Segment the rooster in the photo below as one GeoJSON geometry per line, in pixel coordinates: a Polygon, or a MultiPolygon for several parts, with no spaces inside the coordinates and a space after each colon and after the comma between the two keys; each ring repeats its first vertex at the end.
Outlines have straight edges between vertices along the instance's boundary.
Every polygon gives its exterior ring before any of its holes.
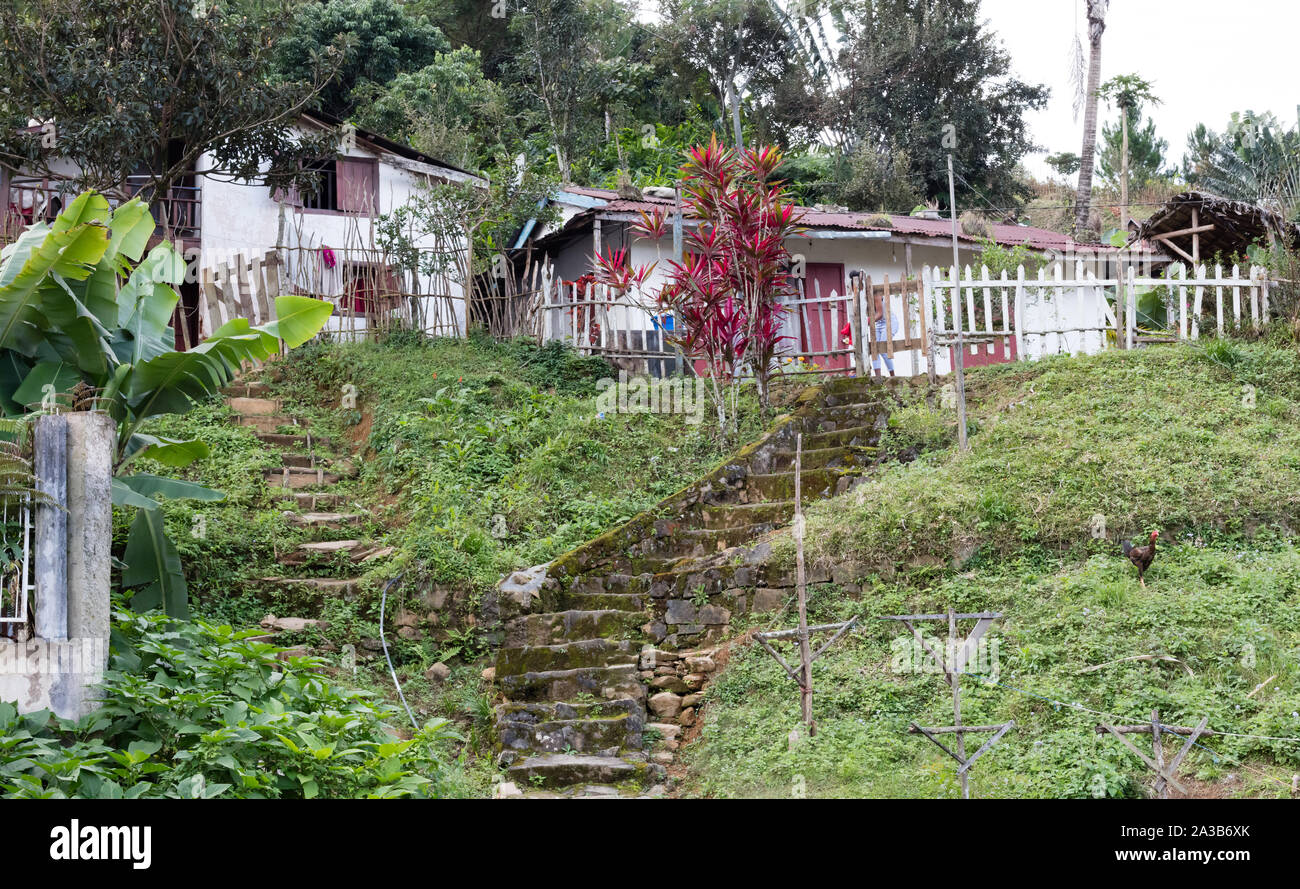
{"type": "Polygon", "coordinates": [[[1134,546],[1131,541],[1124,541],[1122,545],[1123,554],[1138,568],[1138,574],[1140,585],[1145,586],[1143,575],[1152,563],[1156,552],[1156,542],[1159,535],[1159,531],[1154,531],[1150,534],[1148,546],[1134,546]]]}

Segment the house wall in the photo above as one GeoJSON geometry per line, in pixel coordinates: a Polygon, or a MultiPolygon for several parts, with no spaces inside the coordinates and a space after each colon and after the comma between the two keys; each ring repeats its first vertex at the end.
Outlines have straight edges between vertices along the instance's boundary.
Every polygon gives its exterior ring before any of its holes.
{"type": "MultiPolygon", "coordinates": [[[[808,263],[842,263],[847,278],[849,272],[860,270],[877,284],[885,281],[920,280],[927,265],[946,274],[953,261],[950,245],[912,244],[909,259],[907,244],[900,239],[814,238],[791,238],[787,243],[792,256],[808,263]]],[[[1096,290],[1040,289],[1032,284],[1026,288],[1024,330],[1047,332],[1025,336],[1027,358],[1062,352],[1096,352],[1104,346],[1100,332],[1058,334],[1050,331],[1074,327],[1097,327],[1105,323],[1105,310],[1100,294],[1096,290]]],[[[672,254],[671,235],[656,242],[631,237],[623,223],[602,223],[602,247],[630,246],[630,262],[636,266],[657,263],[645,286],[651,294],[664,284],[672,254]]],[[[592,245],[590,233],[554,255],[553,261],[560,277],[570,281],[589,270],[592,245]]],[[[914,360],[918,373],[926,372],[925,356],[918,350],[914,356],[912,351],[895,351],[894,362],[897,374],[911,374],[914,360]]],[[[986,363],[1007,355],[1004,345],[968,346],[968,363],[986,363]]],[[[799,342],[798,320],[790,313],[784,319],[784,332],[789,338],[781,351],[795,351],[799,342]]],[[[634,329],[652,330],[650,314],[633,310],[619,320],[634,329]]],[[[978,276],[979,250],[959,242],[959,258],[963,268],[969,264],[978,276]]],[[[951,372],[951,359],[947,350],[940,349],[935,359],[938,374],[951,372]]],[[[894,295],[890,313],[895,320],[904,318],[903,296],[894,295]]],[[[1002,293],[994,287],[989,294],[996,314],[1000,309],[1002,293]]],[[[945,290],[944,317],[947,326],[951,326],[951,299],[945,290]]],[[[918,308],[912,308],[912,336],[920,335],[918,308]]],[[[554,336],[563,336],[568,332],[561,318],[552,324],[554,336]]],[[[847,322],[847,306],[834,315],[836,328],[847,322]]],[[[983,288],[974,291],[977,308],[983,305],[983,288]]],[[[1008,305],[1014,305],[1014,288],[1007,288],[1008,305]]],[[[901,325],[895,339],[907,336],[901,325]]],[[[964,292],[960,311],[966,316],[964,292]]]]}
{"type": "MultiPolygon", "coordinates": [[[[243,256],[263,255],[281,244],[289,248],[285,261],[290,292],[308,281],[312,295],[327,298],[344,295],[343,251],[369,250],[375,242],[374,219],[368,215],[310,210],[284,204],[284,236],[281,242],[281,207],[267,185],[202,177],[202,237],[199,267],[214,269],[243,256]],[[331,270],[320,258],[320,247],[329,247],[339,259],[331,270]]],[[[394,156],[358,145],[339,156],[378,160],[378,214],[388,214],[409,201],[429,176],[398,165],[394,156]]],[[[420,293],[445,292],[453,297],[452,309],[458,329],[464,332],[466,318],[463,288],[458,280],[431,280],[422,275],[420,293]]],[[[439,312],[445,320],[448,310],[445,300],[424,299],[425,313],[439,312]]],[[[328,322],[327,330],[342,331],[349,325],[338,312],[328,322]]],[[[415,240],[416,247],[432,250],[438,246],[432,235],[415,240]]],[[[210,167],[212,158],[204,154],[199,163],[199,169],[210,167]]],[[[467,240],[462,240],[457,249],[467,249],[467,240]]]]}

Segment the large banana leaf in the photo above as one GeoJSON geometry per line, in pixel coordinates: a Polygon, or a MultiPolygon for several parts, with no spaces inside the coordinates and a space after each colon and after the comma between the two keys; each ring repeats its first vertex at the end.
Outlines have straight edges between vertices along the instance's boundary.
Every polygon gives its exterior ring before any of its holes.
{"type": "Polygon", "coordinates": [[[321,300],[294,295],[276,297],[276,320],[260,327],[259,329],[283,341],[289,349],[296,348],[310,340],[321,330],[333,311],[333,305],[321,300]]]}
{"type": "Polygon", "coordinates": [[[145,611],[162,605],[170,616],[184,619],[188,618],[187,588],[179,556],[173,544],[166,534],[162,509],[139,509],[130,530],[124,556],[125,567],[122,573],[122,585],[127,588],[143,586],[131,599],[132,607],[138,611],[145,611]]]}
{"type": "Polygon", "coordinates": [[[56,231],[42,226],[33,227],[19,237],[0,270],[0,348],[10,348],[30,356],[35,354],[42,340],[44,329],[50,325],[42,297],[54,290],[50,275],[57,275],[66,279],[83,280],[89,276],[94,265],[102,259],[108,247],[108,229],[99,224],[87,223],[56,231]]]}
{"type": "Polygon", "coordinates": [[[24,406],[39,405],[43,400],[47,385],[54,387],[50,391],[56,393],[68,393],[82,377],[76,368],[62,362],[40,362],[27,375],[20,386],[13,392],[12,399],[19,405],[24,406]]]}
{"type": "Polygon", "coordinates": [[[172,499],[191,499],[211,502],[224,499],[225,493],[192,482],[159,476],[147,473],[138,473],[128,476],[120,476],[114,479],[114,483],[119,483],[139,495],[152,499],[160,495],[172,499]]]}

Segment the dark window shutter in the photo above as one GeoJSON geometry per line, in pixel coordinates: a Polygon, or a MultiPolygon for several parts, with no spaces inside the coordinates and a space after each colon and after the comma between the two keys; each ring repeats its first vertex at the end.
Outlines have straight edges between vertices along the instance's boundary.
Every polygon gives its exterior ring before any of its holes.
{"type": "Polygon", "coordinates": [[[337,159],[338,209],[342,211],[372,214],[377,213],[378,197],[378,164],[367,159],[345,158],[337,159]]]}

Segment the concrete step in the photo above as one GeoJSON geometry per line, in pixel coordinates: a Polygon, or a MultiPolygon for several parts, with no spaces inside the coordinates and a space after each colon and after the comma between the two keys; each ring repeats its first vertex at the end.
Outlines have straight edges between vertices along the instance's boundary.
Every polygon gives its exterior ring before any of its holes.
{"type": "Polygon", "coordinates": [[[349,498],[345,495],[334,492],[290,491],[286,489],[278,489],[276,498],[278,502],[291,503],[301,510],[308,512],[323,511],[327,509],[350,505],[349,498]]]}
{"type": "Polygon", "coordinates": [[[576,784],[608,784],[640,778],[646,771],[645,764],[629,762],[614,756],[600,756],[581,754],[550,753],[528,758],[508,769],[508,778],[521,786],[564,787],[576,784]]]}
{"type": "Polygon", "coordinates": [[[323,469],[310,469],[298,467],[285,467],[278,469],[270,469],[264,470],[264,475],[270,485],[286,489],[300,489],[325,486],[335,484],[340,480],[341,476],[335,473],[327,472],[323,469]]]}
{"type": "Polygon", "coordinates": [[[266,398],[240,397],[228,397],[225,402],[233,411],[242,416],[277,416],[281,406],[278,401],[266,398]]]}
{"type": "Polygon", "coordinates": [[[333,442],[327,438],[317,438],[308,434],[297,435],[268,432],[259,432],[256,437],[263,442],[271,446],[279,448],[300,448],[321,451],[329,451],[333,449],[333,442]]]}
{"type": "Polygon", "coordinates": [[[308,427],[308,422],[293,417],[277,415],[240,415],[235,418],[238,425],[254,428],[261,433],[275,433],[284,427],[295,427],[304,428],[308,427]]]}
{"type": "Polygon", "coordinates": [[[571,701],[585,694],[597,700],[611,700],[625,698],[644,700],[645,690],[637,675],[637,665],[632,663],[561,670],[549,670],[498,677],[498,682],[506,697],[515,701],[571,701]]]}
{"type": "Polygon", "coordinates": [[[364,517],[362,513],[310,512],[305,513],[291,513],[288,518],[291,524],[308,527],[337,527],[347,524],[352,524],[364,517]]]}
{"type": "Polygon", "coordinates": [[[574,639],[611,638],[631,633],[638,625],[642,616],[640,612],[614,609],[574,610],[526,615],[508,622],[504,629],[503,645],[513,647],[555,644],[574,639]]]}
{"type": "Polygon", "coordinates": [[[261,578],[262,582],[276,585],[297,593],[317,594],[323,597],[345,597],[354,595],[359,592],[361,582],[359,578],[305,578],[272,576],[261,578]]]}
{"type": "Polygon", "coordinates": [[[498,650],[496,662],[497,679],[507,676],[591,667],[636,663],[639,646],[628,640],[613,640],[597,638],[579,640],[547,645],[532,645],[520,647],[504,647],[498,650]]]}
{"type": "Polygon", "coordinates": [[[253,398],[265,398],[270,394],[271,388],[267,383],[253,381],[255,382],[236,382],[222,390],[223,395],[230,397],[253,398]]]}

